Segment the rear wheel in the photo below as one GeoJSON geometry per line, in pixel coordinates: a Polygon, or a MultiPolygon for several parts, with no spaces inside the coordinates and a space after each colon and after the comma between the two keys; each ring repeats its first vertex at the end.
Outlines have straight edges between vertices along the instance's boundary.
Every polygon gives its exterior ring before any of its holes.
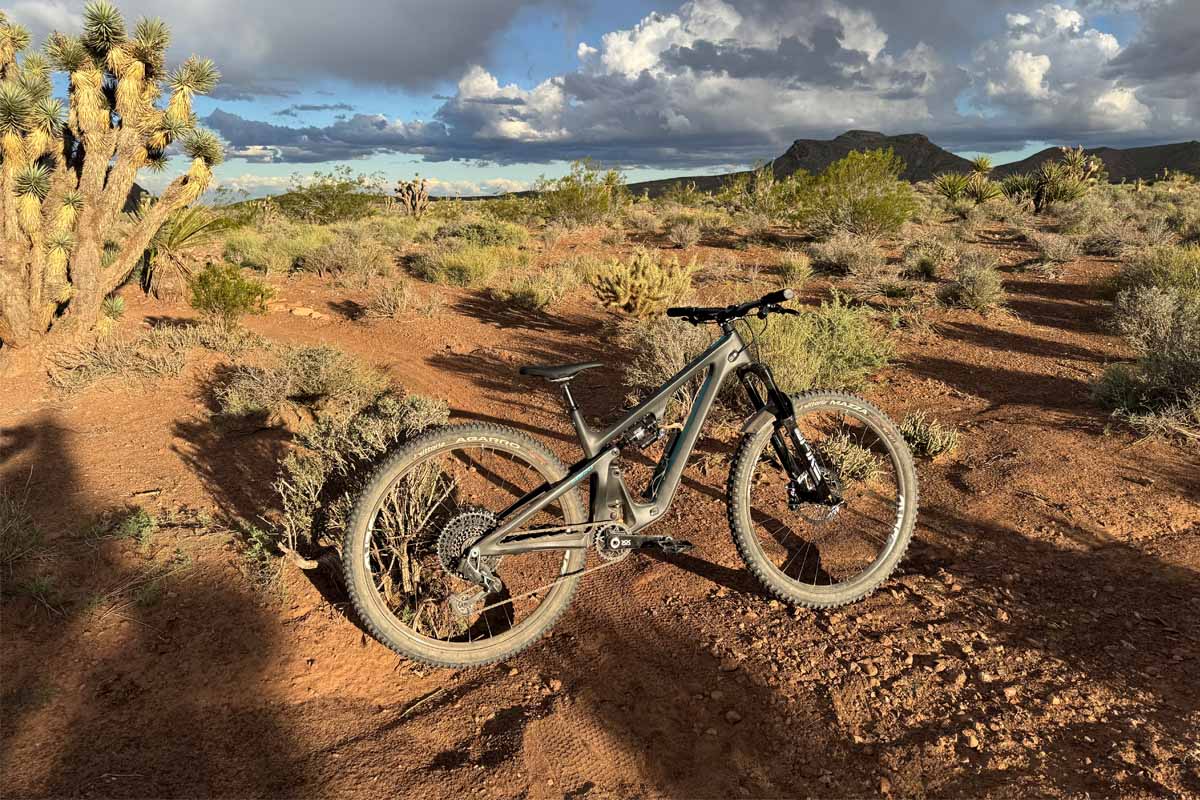
{"type": "MultiPolygon", "coordinates": [[[[415,439],[380,466],[357,502],[343,545],[343,565],[351,599],[365,624],[381,642],[404,656],[439,666],[476,666],[509,657],[535,642],[566,609],[574,592],[587,555],[586,550],[547,551],[488,558],[488,565],[505,585],[499,593],[488,593],[456,574],[458,561],[473,542],[494,527],[503,511],[537,486],[563,478],[566,469],[548,450],[528,436],[498,425],[469,424],[443,429],[415,439]]],[[[587,519],[577,491],[571,491],[529,520],[523,529],[584,523],[587,519]]]]}
{"type": "Polygon", "coordinates": [[[898,429],[879,409],[852,394],[813,392],[792,397],[798,428],[824,469],[832,473],[841,485],[845,504],[835,508],[816,502],[789,503],[788,478],[771,445],[773,424],[745,437],[734,460],[729,479],[729,520],[735,543],[747,566],[773,594],[788,602],[809,607],[833,607],[858,601],[876,589],[897,567],[909,543],[917,516],[918,488],[911,454],[898,429]]]}

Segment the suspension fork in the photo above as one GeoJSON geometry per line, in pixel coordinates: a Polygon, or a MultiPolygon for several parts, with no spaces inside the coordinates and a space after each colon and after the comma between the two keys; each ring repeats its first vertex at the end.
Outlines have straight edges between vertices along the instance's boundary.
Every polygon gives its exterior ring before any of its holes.
{"type": "Polygon", "coordinates": [[[789,504],[794,508],[804,499],[814,499],[822,504],[837,505],[842,501],[840,488],[819,462],[812,448],[798,428],[793,404],[790,397],[779,389],[768,366],[759,362],[739,367],[737,374],[755,410],[773,409],[774,418],[771,445],[790,480],[788,487],[789,504]],[[754,379],[766,389],[765,399],[754,379]],[[798,463],[795,454],[803,455],[803,463],[798,463]]]}

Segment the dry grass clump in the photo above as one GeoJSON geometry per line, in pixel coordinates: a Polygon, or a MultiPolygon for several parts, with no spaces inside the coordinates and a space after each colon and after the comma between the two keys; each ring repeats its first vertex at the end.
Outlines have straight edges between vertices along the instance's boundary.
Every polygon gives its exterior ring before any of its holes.
{"type": "Polygon", "coordinates": [[[376,290],[368,304],[367,313],[369,317],[385,319],[396,319],[408,311],[412,303],[412,293],[410,285],[406,280],[400,279],[386,285],[376,290]]]}
{"type": "Polygon", "coordinates": [[[1043,262],[1058,264],[1068,263],[1078,258],[1080,250],[1077,242],[1071,237],[1048,233],[1031,232],[1025,235],[1036,249],[1039,257],[1043,262]]]}
{"type": "Polygon", "coordinates": [[[660,221],[657,215],[650,209],[641,205],[636,205],[629,208],[624,214],[624,226],[643,236],[652,236],[658,233],[660,221]]]}
{"type": "Polygon", "coordinates": [[[958,257],[958,247],[950,241],[939,236],[927,235],[914,240],[906,246],[903,255],[904,270],[908,275],[930,280],[937,279],[958,257]]]}
{"type": "Polygon", "coordinates": [[[301,263],[314,251],[333,240],[337,234],[332,227],[282,221],[273,221],[262,229],[241,228],[225,235],[224,258],[231,263],[266,273],[286,273],[301,263]]]}
{"type": "Polygon", "coordinates": [[[381,242],[360,227],[356,226],[338,232],[332,241],[315,249],[296,264],[297,269],[315,273],[319,276],[353,280],[357,283],[364,285],[373,277],[390,275],[394,267],[394,257],[392,251],[381,242]]]}
{"type": "Polygon", "coordinates": [[[39,547],[42,541],[42,534],[37,527],[29,510],[28,492],[19,494],[6,487],[0,486],[0,567],[4,570],[6,579],[16,564],[27,557],[39,547]]]}
{"type": "Polygon", "coordinates": [[[659,251],[637,247],[627,260],[610,260],[591,276],[590,284],[603,306],[638,316],[659,313],[691,291],[692,278],[697,266],[694,260],[682,265],[676,257],[663,257],[659,251]]]}
{"type": "MultiPolygon", "coordinates": [[[[626,345],[635,354],[625,368],[624,384],[639,395],[646,394],[658,388],[681,370],[712,342],[710,332],[702,326],[695,326],[681,320],[658,316],[630,321],[622,330],[626,345]]],[[[674,422],[683,419],[693,403],[703,380],[697,377],[685,385],[674,397],[668,409],[668,422],[674,422]]]]}
{"type": "Polygon", "coordinates": [[[867,279],[877,275],[885,264],[884,256],[872,238],[848,233],[839,233],[831,236],[828,240],[811,244],[808,249],[812,266],[819,270],[836,274],[867,279]]]}
{"type": "Polygon", "coordinates": [[[326,406],[360,406],[364,398],[375,396],[387,386],[387,380],[384,375],[338,349],[324,345],[298,347],[287,350],[275,366],[265,367],[241,365],[234,367],[228,379],[215,392],[222,414],[229,416],[276,415],[288,405],[312,405],[319,402],[326,406]]]}
{"type": "Polygon", "coordinates": [[[869,376],[886,366],[894,352],[893,345],[865,307],[848,305],[840,296],[836,295],[817,309],[807,310],[799,316],[776,316],[759,338],[762,358],[770,367],[778,384],[784,391],[797,392],[812,388],[859,389],[869,376]]]}
{"type": "Polygon", "coordinates": [[[933,458],[953,451],[959,446],[960,434],[954,428],[947,426],[928,416],[924,410],[907,414],[898,428],[915,456],[933,458]]]}
{"type": "Polygon", "coordinates": [[[567,294],[579,286],[583,279],[580,273],[569,265],[559,265],[531,274],[525,274],[514,278],[505,284],[488,289],[490,296],[498,302],[510,307],[527,311],[540,311],[545,310],[556,304],[567,294]]]}
{"type": "Polygon", "coordinates": [[[694,246],[700,241],[702,231],[700,221],[691,215],[675,215],[667,220],[666,227],[668,240],[677,247],[684,249],[694,246]]]}
{"type": "Polygon", "coordinates": [[[115,379],[154,379],[181,374],[186,362],[183,349],[166,349],[145,335],[134,339],[102,338],[92,343],[75,346],[55,354],[51,359],[50,382],[55,388],[68,393],[78,391],[95,384],[115,379]]]}
{"type": "Polygon", "coordinates": [[[985,315],[1004,305],[1005,295],[1001,276],[997,269],[998,259],[993,255],[985,251],[972,250],[961,255],[955,267],[953,282],[943,288],[939,294],[940,299],[949,305],[970,309],[985,315]]]}
{"type": "Polygon", "coordinates": [[[484,246],[469,244],[453,244],[446,242],[412,259],[410,269],[416,276],[433,283],[445,283],[467,287],[484,286],[498,271],[525,266],[529,259],[528,253],[509,246],[484,246]]]}
{"type": "Polygon", "coordinates": [[[790,288],[797,289],[803,286],[813,277],[812,258],[802,250],[791,249],[781,252],[778,268],[781,283],[790,288]]]}

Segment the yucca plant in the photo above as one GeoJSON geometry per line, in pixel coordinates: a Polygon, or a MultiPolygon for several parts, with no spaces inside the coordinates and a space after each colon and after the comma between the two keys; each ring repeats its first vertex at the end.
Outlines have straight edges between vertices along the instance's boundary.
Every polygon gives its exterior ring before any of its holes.
{"type": "Polygon", "coordinates": [[[976,171],[969,176],[966,183],[965,196],[979,205],[1002,195],[1002,188],[987,178],[987,173],[976,171]]]}
{"type": "Polygon", "coordinates": [[[971,165],[973,174],[988,176],[992,172],[993,166],[991,158],[985,155],[980,155],[971,160],[971,165]]]}
{"type": "Polygon", "coordinates": [[[103,300],[130,277],[166,220],[195,201],[210,184],[213,167],[222,160],[222,145],[214,134],[197,128],[192,99],[212,90],[220,76],[211,61],[193,57],[169,73],[164,58],[171,35],[161,19],[141,19],[130,31],[117,8],[105,0],[93,0],[84,7],[82,35],[51,34],[42,53],[25,53],[30,43],[29,32],[0,14],[0,346],[16,348],[35,342],[54,330],[89,331],[101,321],[103,300]],[[118,225],[140,169],[161,169],[173,144],[191,160],[188,170],[169,185],[159,199],[127,227],[118,225]],[[53,96],[53,71],[66,73],[67,103],[53,96]]]}
{"type": "Polygon", "coordinates": [[[1032,175],[1034,185],[1033,202],[1035,213],[1040,213],[1057,203],[1072,202],[1083,197],[1094,184],[1107,179],[1103,161],[1097,157],[1087,155],[1082,147],[1074,148],[1062,147],[1060,162],[1044,161],[1032,175]]]}
{"type": "Polygon", "coordinates": [[[970,179],[969,175],[961,173],[943,173],[936,176],[933,181],[934,189],[941,195],[952,202],[960,199],[964,196],[970,179]]]}
{"type": "MultiPolygon", "coordinates": [[[[193,272],[187,256],[195,250],[215,241],[221,233],[233,227],[232,221],[203,207],[185,207],[175,212],[164,222],[147,247],[142,275],[142,288],[158,297],[168,296],[181,297],[193,272]]],[[[154,205],[144,203],[133,216],[140,219],[145,216],[154,205]]]]}

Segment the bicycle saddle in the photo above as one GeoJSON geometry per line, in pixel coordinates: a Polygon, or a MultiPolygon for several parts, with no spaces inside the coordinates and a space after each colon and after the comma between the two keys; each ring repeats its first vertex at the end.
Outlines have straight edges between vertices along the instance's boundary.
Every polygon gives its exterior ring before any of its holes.
{"type": "Polygon", "coordinates": [[[543,378],[554,383],[569,381],[585,370],[602,367],[603,363],[597,362],[582,363],[562,365],[528,366],[521,367],[519,371],[521,375],[543,378]]]}

